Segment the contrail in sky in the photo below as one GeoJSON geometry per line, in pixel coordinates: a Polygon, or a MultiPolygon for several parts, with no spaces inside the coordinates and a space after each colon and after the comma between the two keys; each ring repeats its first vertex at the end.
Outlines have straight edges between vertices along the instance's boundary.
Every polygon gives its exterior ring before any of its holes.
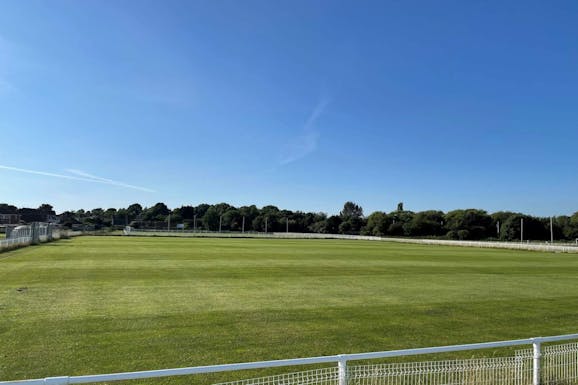
{"type": "Polygon", "coordinates": [[[99,177],[77,170],[66,170],[68,171],[76,175],[76,176],[33,170],[14,167],[10,166],[0,165],[0,169],[9,170],[24,173],[46,176],[64,179],[97,183],[105,184],[128,188],[149,192],[155,192],[154,190],[147,188],[128,184],[121,182],[116,181],[109,179],[99,177]]]}
{"type": "Polygon", "coordinates": [[[306,121],[302,128],[302,133],[285,146],[280,162],[281,165],[286,165],[302,158],[313,152],[317,149],[320,132],[314,128],[316,123],[324,112],[329,103],[329,99],[322,99],[316,105],[306,121]]]}

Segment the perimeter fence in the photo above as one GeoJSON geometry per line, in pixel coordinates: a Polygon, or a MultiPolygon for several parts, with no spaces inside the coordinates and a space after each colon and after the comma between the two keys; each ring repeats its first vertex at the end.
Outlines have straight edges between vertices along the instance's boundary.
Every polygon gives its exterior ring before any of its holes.
{"type": "Polygon", "coordinates": [[[196,378],[190,378],[185,382],[193,384],[199,375],[210,373],[234,372],[235,377],[242,377],[238,371],[253,369],[262,369],[309,365],[335,365],[310,370],[272,375],[226,382],[212,382],[216,385],[571,385],[578,384],[578,343],[561,341],[578,340],[578,334],[450,346],[350,354],[270,361],[255,362],[170,369],[94,375],[52,377],[41,379],[0,382],[0,385],[62,385],[148,379],[173,376],[196,375],[196,378]],[[379,362],[371,364],[367,360],[381,360],[409,356],[439,354],[463,351],[509,348],[524,345],[533,345],[530,349],[519,350],[506,354],[484,358],[421,361],[415,362],[379,362]]]}
{"type": "Polygon", "coordinates": [[[9,226],[6,227],[6,239],[0,239],[0,252],[20,247],[24,247],[33,244],[37,244],[51,241],[63,238],[67,238],[82,234],[82,232],[61,229],[54,225],[49,223],[35,222],[29,225],[9,226]]]}
{"type": "Polygon", "coordinates": [[[471,241],[428,239],[404,238],[385,237],[341,234],[303,233],[281,232],[230,232],[226,231],[220,232],[208,231],[141,229],[137,229],[127,226],[123,232],[124,235],[133,236],[157,236],[190,237],[210,237],[233,238],[271,238],[294,239],[330,239],[361,240],[406,243],[433,245],[507,249],[537,251],[551,252],[578,253],[578,243],[572,244],[559,245],[542,243],[518,242],[484,241],[471,241]]]}

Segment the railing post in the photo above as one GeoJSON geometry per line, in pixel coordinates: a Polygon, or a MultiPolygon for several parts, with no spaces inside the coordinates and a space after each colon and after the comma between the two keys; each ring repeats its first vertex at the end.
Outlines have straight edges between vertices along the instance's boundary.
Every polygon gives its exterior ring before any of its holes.
{"type": "Polygon", "coordinates": [[[541,353],[541,344],[540,340],[537,338],[533,340],[533,385],[540,385],[540,375],[541,353]]]}
{"type": "Polygon", "coordinates": [[[59,377],[49,377],[44,379],[44,381],[45,385],[68,385],[69,383],[69,377],[67,376],[61,376],[59,377]]]}
{"type": "Polygon", "coordinates": [[[347,360],[339,355],[340,357],[338,363],[338,385],[347,385],[347,360]]]}

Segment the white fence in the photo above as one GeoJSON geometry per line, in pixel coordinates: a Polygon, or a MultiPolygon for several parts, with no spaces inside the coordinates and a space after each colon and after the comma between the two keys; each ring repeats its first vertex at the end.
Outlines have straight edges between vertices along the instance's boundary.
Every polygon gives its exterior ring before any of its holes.
{"type": "Polygon", "coordinates": [[[6,239],[0,239],[0,251],[26,246],[33,244],[46,242],[59,239],[65,237],[70,237],[82,234],[82,232],[75,232],[67,230],[61,230],[48,223],[34,223],[30,225],[22,225],[9,229],[6,239]]]}
{"type": "Polygon", "coordinates": [[[0,385],[64,385],[141,379],[258,369],[332,363],[337,364],[331,367],[223,383],[217,385],[531,385],[563,385],[578,384],[578,342],[544,346],[542,344],[578,339],[578,334],[550,337],[539,337],[526,339],[450,346],[351,354],[269,361],[207,366],[94,375],[52,377],[41,379],[0,382],[0,385]],[[451,352],[512,347],[532,344],[532,349],[520,350],[508,356],[500,357],[414,362],[366,364],[362,365],[350,365],[351,361],[357,361],[451,352]]]}
{"type": "Polygon", "coordinates": [[[28,236],[27,237],[23,237],[4,239],[0,240],[0,251],[4,249],[13,248],[23,246],[30,245],[32,241],[32,237],[28,236]]]}
{"type": "Polygon", "coordinates": [[[169,230],[137,229],[127,227],[124,231],[124,235],[143,236],[168,236],[191,237],[214,237],[237,238],[276,238],[299,239],[332,239],[363,240],[421,244],[470,247],[512,249],[521,250],[553,252],[578,253],[578,245],[555,245],[543,243],[533,243],[485,241],[471,241],[424,239],[400,238],[337,234],[305,233],[277,232],[266,233],[252,232],[214,232],[182,230],[169,230]]]}

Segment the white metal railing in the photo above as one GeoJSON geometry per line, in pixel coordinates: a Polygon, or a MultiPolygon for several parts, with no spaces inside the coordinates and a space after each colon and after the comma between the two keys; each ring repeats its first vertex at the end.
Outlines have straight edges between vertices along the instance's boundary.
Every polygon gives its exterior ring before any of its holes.
{"type": "Polygon", "coordinates": [[[31,244],[47,242],[60,239],[64,237],[71,237],[79,235],[82,235],[82,232],[58,229],[59,228],[50,227],[50,225],[45,223],[40,223],[35,225],[37,230],[33,230],[33,225],[24,225],[18,226],[10,232],[8,237],[4,239],[0,239],[0,251],[7,250],[18,247],[31,245],[31,244]]]}
{"type": "Polygon", "coordinates": [[[21,246],[30,244],[32,240],[32,236],[24,236],[26,237],[10,238],[0,240],[0,251],[4,248],[8,248],[17,246],[21,246]]]}
{"type": "Polygon", "coordinates": [[[358,235],[336,234],[310,233],[274,232],[239,232],[223,231],[223,232],[200,230],[136,229],[128,226],[124,230],[124,235],[147,236],[145,235],[162,236],[218,237],[225,238],[231,237],[242,238],[264,237],[269,238],[308,239],[336,239],[377,241],[418,244],[449,246],[459,246],[466,247],[507,249],[552,252],[578,253],[578,240],[575,244],[552,244],[541,242],[536,243],[524,242],[482,241],[470,241],[429,239],[385,237],[358,235]]]}
{"type": "Polygon", "coordinates": [[[571,383],[578,378],[578,344],[574,343],[563,345],[542,347],[543,343],[573,340],[578,340],[578,333],[548,337],[541,337],[504,341],[375,352],[255,362],[131,372],[93,375],[51,377],[40,379],[0,382],[0,385],[62,385],[91,383],[188,375],[316,364],[337,363],[337,367],[232,382],[227,385],[305,385],[309,384],[324,385],[368,385],[411,384],[454,384],[475,385],[479,384],[540,385],[542,379],[549,384],[554,383],[571,383]],[[513,357],[486,358],[467,360],[435,361],[412,363],[368,365],[348,367],[348,361],[355,361],[473,350],[510,347],[524,345],[532,345],[532,349],[519,352],[513,357]],[[542,377],[541,367],[544,371],[542,377]]]}

